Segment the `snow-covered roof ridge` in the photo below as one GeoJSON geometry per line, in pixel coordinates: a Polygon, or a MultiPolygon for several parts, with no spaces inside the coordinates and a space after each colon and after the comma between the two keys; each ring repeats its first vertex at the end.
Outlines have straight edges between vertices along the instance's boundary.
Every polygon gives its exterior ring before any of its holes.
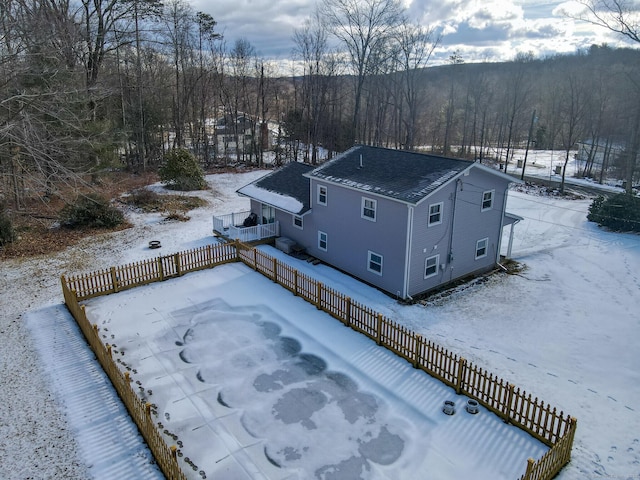
{"type": "Polygon", "coordinates": [[[309,179],[303,175],[314,167],[310,165],[298,162],[291,162],[272,172],[237,190],[239,194],[243,195],[293,214],[299,215],[304,213],[310,209],[309,188],[309,179]]]}

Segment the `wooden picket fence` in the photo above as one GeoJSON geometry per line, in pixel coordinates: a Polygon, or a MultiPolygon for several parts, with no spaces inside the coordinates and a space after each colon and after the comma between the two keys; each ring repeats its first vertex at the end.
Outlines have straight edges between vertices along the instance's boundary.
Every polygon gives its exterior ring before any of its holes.
{"type": "Polygon", "coordinates": [[[157,429],[151,413],[151,405],[142,401],[133,388],[128,371],[122,372],[113,357],[111,346],[102,342],[98,326],[89,322],[86,314],[84,305],[80,305],[75,291],[71,290],[63,277],[62,282],[62,288],[66,306],[74,317],[96,357],[124,404],[150,449],[156,461],[166,478],[173,480],[187,480],[178,462],[176,446],[168,446],[159,430],[157,429]]]}
{"type": "MultiPolygon", "coordinates": [[[[513,425],[520,428],[551,448],[538,460],[529,459],[524,473],[519,480],[550,480],[569,462],[577,424],[576,419],[557,409],[461,357],[394,322],[372,309],[304,274],[260,250],[238,242],[234,242],[187,251],[93,273],[62,279],[65,302],[87,337],[86,328],[101,346],[91,348],[107,350],[101,343],[94,328],[88,327],[89,323],[79,301],[179,276],[191,272],[227,263],[240,261],[339,320],[345,325],[363,334],[408,361],[414,366],[455,389],[456,393],[468,396],[513,425]]],[[[137,396],[127,390],[128,382],[119,378],[114,371],[112,380],[130,413],[140,428],[156,428],[147,426],[144,419],[150,415],[147,411],[132,400],[124,400],[127,395],[137,396]],[[124,385],[122,394],[118,388],[120,384],[124,385]]],[[[156,456],[154,438],[148,442],[166,477],[180,479],[184,477],[174,475],[172,470],[164,470],[163,461],[173,468],[171,452],[158,434],[162,443],[156,456]]],[[[108,369],[119,371],[107,353],[103,355],[107,366],[98,357],[111,379],[108,369]]]]}

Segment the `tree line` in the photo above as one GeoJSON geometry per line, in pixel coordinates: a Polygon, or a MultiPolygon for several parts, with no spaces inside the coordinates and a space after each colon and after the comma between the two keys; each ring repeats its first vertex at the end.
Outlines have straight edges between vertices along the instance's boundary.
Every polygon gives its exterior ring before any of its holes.
{"type": "MultiPolygon", "coordinates": [[[[268,150],[278,164],[294,159],[314,163],[359,143],[412,150],[420,148],[443,154],[483,161],[491,156],[508,165],[517,147],[564,150],[567,162],[578,141],[588,140],[596,151],[624,144],[622,161],[614,166],[631,188],[640,144],[640,52],[633,49],[612,49],[603,44],[571,55],[540,58],[524,53],[505,63],[466,63],[458,53],[451,54],[447,65],[431,66],[432,54],[442,41],[436,28],[412,23],[398,0],[322,0],[307,22],[292,34],[292,61],[285,66],[261,56],[245,38],[228,45],[211,15],[196,11],[184,0],[8,0],[0,4],[0,169],[4,199],[19,210],[30,191],[44,197],[55,195],[59,185],[82,185],[93,171],[123,166],[134,172],[157,169],[168,150],[186,147],[205,168],[232,164],[263,165],[268,150]],[[222,117],[234,145],[248,137],[248,148],[223,149],[213,125],[222,117]]],[[[601,176],[606,165],[595,164],[595,150],[581,173],[587,176],[601,176]]]]}

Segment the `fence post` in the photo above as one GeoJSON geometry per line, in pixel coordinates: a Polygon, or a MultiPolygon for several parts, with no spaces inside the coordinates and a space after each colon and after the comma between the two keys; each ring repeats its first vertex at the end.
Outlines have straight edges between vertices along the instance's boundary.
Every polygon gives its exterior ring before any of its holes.
{"type": "Polygon", "coordinates": [[[208,244],[207,247],[207,251],[209,259],[208,265],[209,267],[213,267],[215,264],[214,260],[213,249],[211,244],[208,244]]]}
{"type": "Polygon", "coordinates": [[[507,424],[511,423],[511,407],[513,399],[514,388],[514,384],[507,383],[507,395],[506,410],[505,414],[506,416],[505,420],[507,424]]]}
{"type": "Polygon", "coordinates": [[[458,369],[456,381],[456,394],[460,394],[462,389],[462,385],[464,380],[464,374],[466,369],[467,363],[466,359],[460,356],[458,363],[458,369]]]}
{"type": "Polygon", "coordinates": [[[569,427],[570,431],[569,433],[570,437],[567,444],[566,449],[567,453],[566,458],[566,464],[571,460],[571,456],[572,448],[577,427],[577,419],[570,416],[569,419],[569,427]]]}
{"type": "Polygon", "coordinates": [[[346,297],[346,318],[345,325],[350,327],[351,323],[351,319],[352,301],[350,297],[346,297]]]}
{"type": "Polygon", "coordinates": [[[317,282],[316,302],[316,308],[321,310],[322,304],[322,283],[318,281],[317,282]]]}
{"type": "Polygon", "coordinates": [[[298,270],[296,269],[294,269],[294,295],[297,296],[298,296],[298,270]]]}
{"type": "Polygon", "coordinates": [[[526,471],[523,477],[522,476],[522,480],[530,480],[533,469],[533,468],[535,461],[533,458],[528,458],[526,471]]]}
{"type": "Polygon", "coordinates": [[[164,271],[162,257],[157,257],[157,265],[159,277],[160,281],[164,281],[164,271]]]}
{"type": "Polygon", "coordinates": [[[414,368],[418,368],[420,364],[420,355],[422,351],[422,337],[420,334],[416,334],[415,336],[414,353],[414,359],[413,366],[414,368]]]}
{"type": "Polygon", "coordinates": [[[240,250],[240,244],[238,239],[235,239],[233,242],[233,246],[235,249],[235,253],[236,261],[241,261],[240,250]]]}
{"type": "Polygon", "coordinates": [[[111,274],[111,278],[113,286],[114,293],[118,293],[119,292],[118,277],[116,273],[116,268],[112,266],[110,270],[111,274]]]}
{"type": "Polygon", "coordinates": [[[181,268],[180,254],[179,253],[175,253],[174,256],[174,261],[177,275],[180,276],[182,275],[181,268]]]}
{"type": "Polygon", "coordinates": [[[273,280],[276,284],[277,282],[278,277],[277,274],[277,260],[274,256],[273,261],[273,280]]]}
{"type": "Polygon", "coordinates": [[[171,445],[170,449],[171,455],[175,463],[176,461],[177,463],[177,446],[175,445],[171,445]]]}
{"type": "Polygon", "coordinates": [[[376,333],[376,341],[377,345],[381,345],[382,341],[382,323],[383,317],[381,313],[378,313],[377,315],[376,328],[377,332],[376,333]]]}
{"type": "Polygon", "coordinates": [[[257,249],[254,248],[253,251],[253,256],[254,270],[256,271],[258,270],[257,265],[257,249]]]}

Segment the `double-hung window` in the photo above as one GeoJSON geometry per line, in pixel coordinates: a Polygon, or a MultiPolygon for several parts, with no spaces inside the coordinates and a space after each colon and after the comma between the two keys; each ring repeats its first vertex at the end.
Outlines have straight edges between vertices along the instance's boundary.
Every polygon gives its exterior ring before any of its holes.
{"type": "Polygon", "coordinates": [[[433,204],[429,206],[429,211],[428,226],[432,226],[437,225],[442,223],[443,206],[443,202],[433,204]]]}
{"type": "Polygon", "coordinates": [[[476,244],[476,248],[475,259],[479,259],[487,256],[488,244],[488,238],[484,238],[482,239],[477,241],[476,244]]]}
{"type": "Polygon", "coordinates": [[[327,187],[323,185],[318,185],[317,192],[317,203],[320,205],[327,205],[327,198],[328,196],[327,187]]]}
{"type": "Polygon", "coordinates": [[[493,205],[495,190],[489,190],[491,191],[487,191],[483,192],[482,202],[482,206],[481,211],[484,211],[492,209],[493,205]]]}
{"type": "Polygon", "coordinates": [[[368,255],[368,271],[372,272],[379,275],[382,275],[383,256],[369,250],[368,255]]]}
{"type": "Polygon", "coordinates": [[[362,197],[362,204],[361,217],[368,220],[372,221],[376,221],[376,213],[377,201],[373,199],[362,197]]]}
{"type": "Polygon", "coordinates": [[[320,250],[327,251],[328,245],[328,237],[327,233],[320,231],[318,231],[318,247],[320,250]]]}
{"type": "Polygon", "coordinates": [[[294,215],[293,218],[293,225],[298,228],[301,229],[303,229],[303,218],[302,216],[294,215]]]}
{"type": "Polygon", "coordinates": [[[425,270],[424,279],[429,278],[434,276],[438,273],[439,263],[439,254],[426,258],[425,263],[425,270]]]}

